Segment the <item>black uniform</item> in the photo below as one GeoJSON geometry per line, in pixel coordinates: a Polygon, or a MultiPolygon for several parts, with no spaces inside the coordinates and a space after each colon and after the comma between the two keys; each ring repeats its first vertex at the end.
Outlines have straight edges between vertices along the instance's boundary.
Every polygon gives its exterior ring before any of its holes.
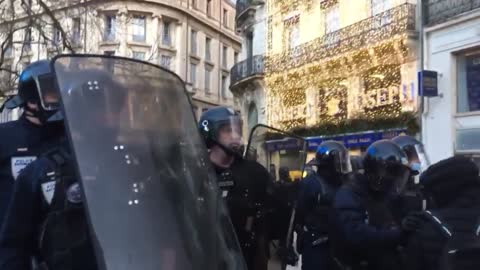
{"type": "MultiPolygon", "coordinates": [[[[284,248],[288,246],[286,242],[292,212],[297,195],[298,189],[298,182],[293,182],[290,180],[285,180],[281,179],[272,183],[272,192],[271,201],[269,204],[269,224],[272,226],[269,226],[270,240],[279,240],[280,247],[284,248]]],[[[288,243],[289,246],[291,243],[288,243]]]]}
{"type": "Polygon", "coordinates": [[[399,257],[397,257],[396,248],[402,241],[404,235],[395,220],[388,206],[388,197],[374,197],[369,194],[367,181],[363,175],[357,175],[356,181],[345,185],[337,192],[333,206],[334,208],[330,217],[330,230],[331,242],[335,251],[335,256],[341,263],[357,269],[382,270],[397,268],[385,268],[399,265],[399,257]]]}
{"type": "Polygon", "coordinates": [[[32,123],[26,119],[24,114],[18,120],[5,123],[0,125],[0,226],[4,219],[13,189],[14,182],[23,168],[37,158],[38,154],[43,151],[42,145],[53,136],[49,129],[32,123]]]}
{"type": "Polygon", "coordinates": [[[301,181],[298,196],[298,200],[296,222],[299,226],[299,237],[297,241],[297,248],[302,255],[302,269],[308,270],[313,269],[331,269],[332,263],[330,253],[330,242],[328,231],[328,215],[333,200],[341,182],[336,179],[330,179],[332,176],[323,175],[321,171],[320,173],[311,174],[301,181]]]}
{"type": "Polygon", "coordinates": [[[1,106],[9,109],[22,108],[24,112],[19,120],[10,122],[0,125],[0,227],[3,222],[11,196],[13,184],[19,173],[29,163],[36,159],[37,155],[44,151],[43,144],[47,141],[51,142],[57,131],[57,125],[47,125],[47,121],[54,111],[48,111],[41,105],[40,96],[38,88],[42,77],[42,85],[47,89],[51,90],[52,86],[50,78],[51,72],[49,62],[45,60],[40,60],[30,64],[24,69],[19,77],[17,95],[11,97],[1,106]],[[27,114],[35,119],[43,125],[35,125],[26,118],[27,114]],[[27,104],[36,104],[35,108],[27,104]]]}
{"type": "Polygon", "coordinates": [[[298,194],[296,218],[298,236],[297,243],[297,249],[302,255],[302,269],[306,270],[327,269],[333,269],[334,266],[330,250],[331,244],[328,227],[328,216],[333,200],[338,189],[342,184],[347,174],[351,173],[351,165],[348,150],[342,143],[335,141],[324,141],[318,146],[315,158],[310,164],[317,166],[317,172],[310,174],[300,182],[300,186],[298,194]]]}
{"type": "Polygon", "coordinates": [[[236,159],[230,168],[225,168],[215,167],[219,180],[219,184],[222,194],[226,201],[230,216],[247,263],[248,269],[266,269],[267,258],[266,231],[267,225],[265,221],[265,207],[268,191],[269,174],[267,170],[257,162],[243,159],[236,159]]]}
{"type": "Polygon", "coordinates": [[[403,243],[407,232],[415,229],[416,224],[410,216],[405,218],[407,222],[399,222],[395,220],[393,213],[389,206],[390,200],[402,192],[410,172],[406,155],[399,146],[390,141],[382,140],[374,143],[368,148],[364,160],[365,175],[357,174],[353,181],[345,185],[337,192],[329,220],[331,229],[330,233],[335,257],[339,265],[347,266],[353,269],[384,270],[401,269],[401,257],[397,250],[398,246],[403,243]]]}
{"type": "Polygon", "coordinates": [[[69,153],[63,145],[42,155],[22,171],[15,184],[15,188],[3,228],[0,234],[0,268],[6,270],[18,270],[29,269],[31,256],[34,256],[39,264],[43,264],[50,269],[88,269],[96,269],[95,259],[90,242],[85,214],[82,203],[82,197],[79,185],[75,178],[69,153]]]}
{"type": "MultiPolygon", "coordinates": [[[[468,159],[461,157],[454,157],[442,161],[432,166],[422,175],[421,180],[425,188],[425,194],[431,198],[431,204],[435,204],[435,208],[429,210],[425,215],[425,223],[416,233],[412,235],[406,248],[407,256],[406,270],[433,270],[439,269],[445,264],[442,260],[444,249],[449,241],[456,244],[464,245],[478,237],[480,230],[480,180],[477,166],[468,159]]],[[[476,255],[463,257],[463,262],[458,264],[456,269],[471,270],[480,268],[479,251],[476,255]]],[[[477,239],[477,246],[480,240],[477,239]]]]}

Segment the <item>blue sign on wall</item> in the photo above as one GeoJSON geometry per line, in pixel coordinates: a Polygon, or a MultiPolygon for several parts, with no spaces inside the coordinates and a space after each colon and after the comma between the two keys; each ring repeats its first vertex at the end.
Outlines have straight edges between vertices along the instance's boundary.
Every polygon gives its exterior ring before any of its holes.
{"type": "Polygon", "coordinates": [[[438,73],[435,71],[424,70],[418,72],[418,80],[419,92],[419,96],[433,97],[438,96],[438,73]]]}

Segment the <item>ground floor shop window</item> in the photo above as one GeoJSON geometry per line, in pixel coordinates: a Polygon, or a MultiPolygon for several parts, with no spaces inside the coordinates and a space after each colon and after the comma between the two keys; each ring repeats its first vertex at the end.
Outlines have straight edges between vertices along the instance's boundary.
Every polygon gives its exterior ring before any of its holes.
{"type": "Polygon", "coordinates": [[[480,128],[466,128],[464,129],[457,129],[456,133],[455,144],[455,150],[458,152],[466,151],[470,152],[478,150],[480,154],[480,128]]]}
{"type": "Polygon", "coordinates": [[[480,50],[475,52],[465,53],[457,56],[457,113],[463,113],[476,111],[480,111],[480,50]]]}

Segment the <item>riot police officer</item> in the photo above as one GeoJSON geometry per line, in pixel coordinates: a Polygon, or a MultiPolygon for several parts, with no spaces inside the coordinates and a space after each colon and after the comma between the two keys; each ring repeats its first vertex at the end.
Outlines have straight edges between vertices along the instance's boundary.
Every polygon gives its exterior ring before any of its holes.
{"type": "Polygon", "coordinates": [[[306,178],[301,181],[298,195],[297,216],[297,224],[300,227],[299,238],[297,246],[302,255],[302,269],[306,270],[323,269],[332,269],[333,265],[330,253],[330,241],[328,231],[328,214],[333,200],[338,189],[342,184],[347,174],[351,172],[351,167],[348,149],[342,143],[334,141],[326,141],[318,146],[314,163],[317,168],[316,173],[309,174],[306,178]]]}
{"type": "Polygon", "coordinates": [[[46,83],[45,87],[53,87],[53,85],[49,85],[50,68],[48,62],[41,60],[33,63],[27,66],[22,72],[19,78],[18,85],[18,94],[5,102],[4,107],[8,109],[20,108],[24,111],[18,120],[0,124],[0,227],[6,214],[8,203],[11,197],[14,181],[24,167],[37,158],[37,156],[44,148],[48,148],[49,140],[53,144],[56,138],[57,127],[45,121],[49,116],[48,111],[44,110],[40,103],[39,93],[37,91],[37,85],[46,83]]]}
{"type": "Polygon", "coordinates": [[[406,155],[400,147],[391,141],[383,140],[374,143],[368,148],[364,160],[364,175],[357,174],[355,180],[344,185],[336,194],[330,219],[330,230],[335,259],[339,266],[344,268],[378,270],[391,269],[400,269],[400,258],[397,252],[397,248],[406,237],[408,232],[414,231],[421,224],[416,215],[407,216],[401,224],[396,222],[389,207],[389,200],[401,192],[405,185],[411,172],[406,155]]]}
{"type": "Polygon", "coordinates": [[[404,217],[409,213],[413,211],[418,211],[425,210],[426,206],[426,201],[422,194],[418,179],[420,173],[426,169],[429,165],[429,160],[424,150],[423,144],[413,137],[406,135],[399,135],[391,140],[403,149],[402,150],[406,153],[410,168],[411,168],[411,173],[407,182],[404,192],[400,195],[396,201],[392,202],[392,209],[395,209],[395,214],[399,220],[404,217]]]}
{"type": "MultiPolygon", "coordinates": [[[[406,153],[408,161],[412,170],[413,174],[412,176],[419,175],[423,171],[427,169],[430,164],[427,154],[425,152],[423,144],[419,141],[413,137],[406,135],[399,135],[391,140],[403,149],[402,150],[406,153]]],[[[415,184],[411,182],[415,179],[409,178],[409,185],[415,184]]]]}
{"type": "MultiPolygon", "coordinates": [[[[55,91],[44,87],[55,85],[55,75],[48,76],[51,81],[33,85],[35,92],[39,93],[39,105],[51,116],[45,120],[48,124],[61,126],[54,135],[58,139],[58,143],[39,155],[37,159],[27,166],[20,174],[14,185],[14,190],[0,235],[0,268],[7,270],[30,269],[30,257],[34,261],[33,269],[66,270],[82,269],[93,270],[98,269],[83,207],[80,186],[77,180],[72,153],[67,141],[62,117],[63,113],[58,110],[59,96],[55,91]]],[[[76,91],[72,95],[79,97],[83,96],[76,91]]],[[[44,64],[50,68],[50,63],[46,60],[44,64]]],[[[85,113],[85,118],[91,118],[85,113]]],[[[80,99],[75,100],[82,103],[80,99]]]]}
{"type": "Polygon", "coordinates": [[[419,230],[412,234],[406,247],[406,269],[411,270],[457,269],[468,270],[480,269],[480,246],[478,238],[480,233],[480,196],[480,179],[478,166],[468,158],[460,156],[455,156],[431,165],[421,176],[421,183],[424,187],[423,191],[428,198],[432,208],[424,212],[425,220],[419,230]]]}
{"type": "Polygon", "coordinates": [[[205,140],[209,152],[210,160],[214,165],[218,178],[218,183],[228,207],[231,219],[241,246],[249,270],[262,270],[267,269],[268,258],[267,253],[267,236],[265,214],[270,175],[268,171],[257,162],[243,158],[238,150],[242,143],[242,125],[239,115],[231,109],[226,107],[216,107],[204,112],[200,119],[198,127],[205,140]]]}
{"type": "Polygon", "coordinates": [[[245,269],[228,217],[215,188],[215,178],[199,160],[205,160],[206,148],[193,149],[202,144],[182,81],[175,74],[150,64],[123,58],[85,55],[66,55],[54,58],[51,64],[54,68],[55,91],[51,92],[39,85],[42,106],[52,114],[48,121],[61,120],[67,127],[56,136],[64,136],[68,130],[68,145],[61,144],[43,154],[23,170],[15,183],[14,192],[0,236],[0,270],[22,270],[30,268],[30,256],[37,260],[34,270],[71,270],[121,269],[127,267],[134,269],[245,269]],[[186,165],[178,161],[184,157],[179,151],[171,152],[172,146],[182,145],[191,149],[188,159],[197,161],[186,165]],[[183,121],[167,121],[158,129],[158,123],[164,118],[179,119],[183,121]],[[105,67],[115,67],[115,71],[105,72],[105,67]],[[138,98],[136,102],[130,102],[132,97],[138,98]],[[53,94],[56,98],[48,98],[53,94]]]}
{"type": "Polygon", "coordinates": [[[272,186],[272,202],[270,203],[269,216],[270,225],[269,234],[270,234],[269,241],[272,242],[278,240],[278,244],[277,255],[287,263],[293,265],[298,260],[292,246],[293,238],[288,235],[292,220],[292,212],[296,202],[298,191],[298,181],[292,180],[289,174],[289,168],[285,166],[281,166],[278,173],[279,177],[279,180],[274,182],[272,186]]]}

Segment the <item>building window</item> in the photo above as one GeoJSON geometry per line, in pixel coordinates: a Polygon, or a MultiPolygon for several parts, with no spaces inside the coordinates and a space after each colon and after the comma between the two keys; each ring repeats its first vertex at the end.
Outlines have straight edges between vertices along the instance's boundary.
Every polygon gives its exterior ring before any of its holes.
{"type": "Polygon", "coordinates": [[[239,53],[238,52],[234,52],[234,64],[237,64],[238,62],[239,53]]]}
{"type": "Polygon", "coordinates": [[[211,38],[206,37],[208,38],[206,38],[205,47],[205,60],[210,61],[211,61],[211,38]]]}
{"type": "Polygon", "coordinates": [[[163,21],[162,30],[162,44],[167,46],[171,46],[172,45],[171,28],[171,23],[167,21],[163,21]]]}
{"type": "Polygon", "coordinates": [[[132,56],[132,58],[139,60],[145,60],[145,54],[146,56],[145,52],[133,51],[132,56]]]}
{"type": "Polygon", "coordinates": [[[134,41],[141,42],[145,42],[146,38],[146,20],[145,16],[141,15],[134,15],[132,19],[132,23],[133,31],[132,40],[134,41]]]}
{"type": "Polygon", "coordinates": [[[207,69],[205,69],[205,91],[206,93],[210,93],[211,91],[210,84],[211,74],[211,70],[207,69]]]}
{"type": "Polygon", "coordinates": [[[79,44],[81,39],[80,34],[81,36],[81,22],[80,18],[73,18],[72,23],[72,35],[73,43],[75,44],[79,44]]]}
{"type": "Polygon", "coordinates": [[[391,22],[391,15],[384,12],[388,10],[391,8],[391,0],[371,0],[371,10],[372,16],[376,16],[375,23],[377,27],[378,27],[382,26],[391,22]]]}
{"type": "Polygon", "coordinates": [[[116,37],[116,16],[114,15],[106,15],[105,18],[105,25],[104,40],[107,41],[114,41],[116,37]]]}
{"type": "Polygon", "coordinates": [[[62,37],[60,29],[56,28],[54,28],[53,31],[52,45],[57,46],[60,44],[61,44],[61,39],[62,37]]]}
{"type": "Polygon", "coordinates": [[[253,102],[252,102],[249,107],[248,114],[248,128],[251,129],[256,125],[258,124],[258,112],[256,104],[253,102]]]}
{"type": "Polygon", "coordinates": [[[10,38],[7,45],[5,49],[5,53],[4,54],[6,58],[10,58],[13,57],[13,48],[12,44],[13,46],[12,38],[10,38]]]}
{"type": "Polygon", "coordinates": [[[190,66],[190,82],[195,89],[197,85],[196,80],[196,73],[197,65],[193,63],[191,63],[190,66]]]}
{"type": "Polygon", "coordinates": [[[212,15],[211,10],[212,12],[212,0],[207,0],[207,4],[206,9],[207,16],[211,17],[212,15]]]}
{"type": "Polygon", "coordinates": [[[340,18],[339,5],[337,4],[325,10],[325,30],[326,34],[334,32],[340,29],[340,18]]]}
{"type": "MultiPolygon", "coordinates": [[[[283,42],[284,49],[290,51],[300,45],[300,29],[299,25],[300,21],[300,17],[298,15],[293,17],[292,17],[287,20],[284,21],[284,25],[283,42]]],[[[248,38],[249,39],[249,43],[247,49],[247,55],[249,52],[250,46],[252,50],[253,48],[253,35],[249,35],[248,38]]],[[[253,56],[254,55],[248,55],[247,58],[249,58],[253,56]]]]}
{"type": "Polygon", "coordinates": [[[299,24],[298,22],[291,26],[289,33],[289,48],[290,50],[295,48],[300,45],[300,33],[299,24]]]}
{"type": "Polygon", "coordinates": [[[223,23],[224,27],[228,27],[228,11],[227,9],[223,9],[223,23]]]}
{"type": "MultiPolygon", "coordinates": [[[[107,70],[111,72],[113,72],[114,68],[114,61],[113,61],[109,59],[105,59],[104,64],[105,65],[107,70]]],[[[110,56],[114,56],[115,55],[115,51],[104,51],[104,55],[110,56]]]]}
{"type": "Polygon", "coordinates": [[[191,40],[190,53],[194,55],[198,54],[197,53],[197,32],[195,30],[191,30],[191,40]]]}
{"type": "Polygon", "coordinates": [[[222,66],[223,68],[227,68],[228,59],[227,58],[228,49],[227,46],[223,46],[222,53],[222,66]]]}
{"type": "Polygon", "coordinates": [[[171,68],[172,57],[167,55],[162,55],[161,57],[160,66],[170,70],[171,68]]]}
{"type": "Polygon", "coordinates": [[[372,16],[379,14],[388,10],[391,8],[391,0],[371,0],[371,10],[372,16]]]}
{"type": "Polygon", "coordinates": [[[457,111],[459,113],[464,113],[476,111],[480,111],[480,52],[473,53],[467,53],[457,56],[457,111]]]}
{"type": "Polygon", "coordinates": [[[24,39],[23,50],[24,52],[28,52],[31,51],[32,35],[32,30],[29,26],[29,28],[25,29],[24,39]]]}
{"type": "Polygon", "coordinates": [[[227,85],[227,76],[222,75],[221,82],[221,93],[223,98],[227,98],[227,90],[228,92],[227,85]]]}
{"type": "Polygon", "coordinates": [[[191,4],[193,8],[197,9],[197,1],[195,0],[191,0],[191,4]]]}
{"type": "Polygon", "coordinates": [[[247,52],[246,58],[249,59],[253,57],[253,34],[252,32],[248,32],[246,36],[246,54],[247,52]]]}

